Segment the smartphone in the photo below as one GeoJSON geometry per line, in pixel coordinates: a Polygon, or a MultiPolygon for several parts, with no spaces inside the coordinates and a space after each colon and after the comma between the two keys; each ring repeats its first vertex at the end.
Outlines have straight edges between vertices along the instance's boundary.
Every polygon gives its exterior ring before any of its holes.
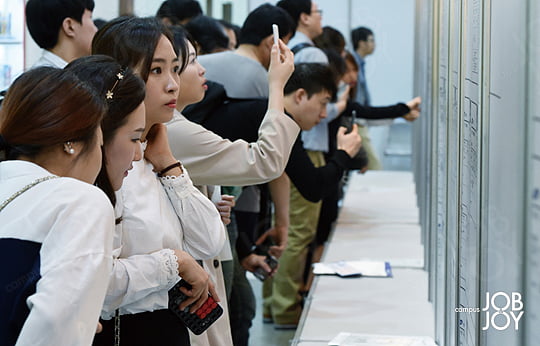
{"type": "Polygon", "coordinates": [[[187,289],[191,289],[191,285],[182,279],[172,288],[168,291],[169,297],[169,310],[173,312],[182,322],[185,326],[191,330],[194,334],[199,335],[205,331],[211,325],[223,314],[223,310],[220,305],[216,302],[210,294],[204,304],[194,313],[189,312],[191,305],[180,311],[179,305],[188,297],[180,291],[180,287],[186,287],[187,289]]]}
{"type": "Polygon", "coordinates": [[[279,51],[279,32],[278,25],[276,24],[272,24],[273,33],[274,43],[274,44],[278,45],[278,53],[279,51]]]}
{"type": "Polygon", "coordinates": [[[356,121],[356,110],[352,110],[351,114],[351,118],[347,133],[349,133],[351,132],[356,121]]]}
{"type": "MultiPolygon", "coordinates": [[[[262,281],[263,281],[268,278],[269,274],[266,271],[259,267],[253,272],[254,276],[255,276],[262,281]]],[[[270,267],[273,271],[278,265],[278,261],[274,256],[268,255],[267,255],[265,259],[265,261],[270,267]]]]}

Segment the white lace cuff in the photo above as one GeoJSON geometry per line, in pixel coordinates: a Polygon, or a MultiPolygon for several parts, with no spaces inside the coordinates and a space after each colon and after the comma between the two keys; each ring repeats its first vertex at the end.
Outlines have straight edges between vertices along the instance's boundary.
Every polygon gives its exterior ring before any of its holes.
{"type": "Polygon", "coordinates": [[[178,259],[173,250],[171,249],[165,249],[159,252],[163,263],[162,270],[162,274],[163,274],[161,282],[166,286],[170,288],[176,284],[179,280],[178,271],[178,259]]]}
{"type": "Polygon", "coordinates": [[[186,197],[193,191],[194,187],[192,182],[186,169],[182,166],[183,173],[179,176],[164,176],[159,178],[161,183],[163,187],[167,193],[171,198],[176,195],[180,200],[186,197]]]}

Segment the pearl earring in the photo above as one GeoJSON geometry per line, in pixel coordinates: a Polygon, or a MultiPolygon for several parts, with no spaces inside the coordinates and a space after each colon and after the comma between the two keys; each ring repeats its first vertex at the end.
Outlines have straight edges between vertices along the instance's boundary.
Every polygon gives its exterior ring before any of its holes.
{"type": "Polygon", "coordinates": [[[64,143],[64,151],[71,155],[72,155],[76,152],[75,151],[72,146],[71,142],[67,141],[69,142],[64,143]]]}

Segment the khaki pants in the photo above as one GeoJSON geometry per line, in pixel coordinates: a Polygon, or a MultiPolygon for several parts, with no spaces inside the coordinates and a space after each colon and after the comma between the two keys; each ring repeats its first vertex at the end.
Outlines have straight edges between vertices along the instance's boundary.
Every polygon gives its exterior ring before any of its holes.
{"type": "Polygon", "coordinates": [[[381,170],[382,166],[380,161],[372,145],[369,135],[367,126],[358,125],[358,132],[362,139],[362,146],[365,150],[368,156],[368,170],[381,170]]]}
{"type": "MultiPolygon", "coordinates": [[[[299,290],[302,283],[308,248],[315,236],[322,202],[312,203],[303,198],[294,185],[291,183],[290,202],[290,223],[288,235],[288,244],[279,261],[279,267],[275,275],[264,282],[263,289],[264,308],[263,313],[265,317],[272,317],[276,324],[297,324],[302,311],[299,290]]],[[[308,151],[308,154],[315,167],[325,166],[324,156],[322,152],[308,151]]]]}

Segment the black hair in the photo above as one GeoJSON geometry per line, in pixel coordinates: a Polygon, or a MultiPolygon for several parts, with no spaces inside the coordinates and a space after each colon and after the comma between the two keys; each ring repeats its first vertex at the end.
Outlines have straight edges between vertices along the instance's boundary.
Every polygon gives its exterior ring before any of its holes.
{"type": "Polygon", "coordinates": [[[238,25],[233,24],[223,19],[217,21],[225,28],[233,31],[236,37],[236,47],[233,48],[237,48],[239,44],[239,41],[241,29],[238,25]]]}
{"type": "Polygon", "coordinates": [[[371,29],[370,29],[366,27],[359,27],[357,28],[352,30],[351,33],[351,41],[352,45],[355,50],[358,48],[359,41],[367,41],[369,36],[373,36],[374,35],[371,29]]]}
{"type": "MultiPolygon", "coordinates": [[[[171,31],[173,35],[173,42],[175,46],[180,47],[185,47],[189,50],[188,45],[187,47],[186,41],[189,41],[195,48],[197,45],[197,43],[191,35],[184,27],[180,26],[168,26],[171,31]]],[[[185,56],[189,56],[189,52],[185,54],[187,55],[185,56]]],[[[180,70],[179,74],[182,72],[180,70]]]]}
{"type": "Polygon", "coordinates": [[[343,34],[335,28],[328,26],[324,26],[322,34],[314,38],[313,41],[318,48],[323,49],[335,49],[340,55],[344,51],[346,43],[343,34]]]}
{"type": "Polygon", "coordinates": [[[168,28],[157,19],[153,17],[142,18],[130,16],[123,16],[110,21],[96,33],[92,42],[92,54],[102,54],[110,56],[114,58],[123,66],[134,68],[140,67],[140,76],[145,82],[148,77],[156,47],[162,35],[169,39],[175,50],[175,52],[178,56],[181,64],[180,71],[185,67],[187,60],[187,45],[179,47],[174,44],[172,34],[168,28]]]}
{"type": "Polygon", "coordinates": [[[29,32],[31,36],[40,48],[49,50],[56,46],[58,42],[59,30],[61,29],[63,21],[67,18],[72,18],[82,24],[82,17],[85,10],[93,11],[94,7],[94,0],[29,0],[26,5],[25,14],[26,12],[26,21],[29,32]]]}
{"type": "Polygon", "coordinates": [[[160,19],[169,19],[171,25],[178,25],[197,16],[202,15],[202,9],[198,1],[192,0],[165,0],[161,5],[156,14],[156,17],[160,19]]]}
{"type": "Polygon", "coordinates": [[[163,2],[158,9],[156,13],[156,17],[160,19],[162,19],[166,18],[170,20],[172,25],[178,25],[178,20],[171,12],[170,7],[168,1],[163,1],[163,2]]]}
{"type": "MultiPolygon", "coordinates": [[[[103,135],[104,146],[107,146],[114,137],[118,129],[127,123],[129,115],[144,101],[145,95],[145,85],[143,80],[139,77],[128,67],[123,67],[111,57],[103,55],[92,55],[77,59],[67,65],[64,69],[73,73],[81,80],[85,82],[96,90],[97,94],[102,98],[107,100],[108,109],[101,123],[101,127],[103,135]],[[112,92],[112,98],[107,98],[108,92],[112,92]],[[121,80],[118,76],[119,72],[122,76],[121,80]]],[[[106,170],[106,166],[107,158],[103,149],[103,164],[96,180],[96,185],[104,191],[114,206],[116,202],[115,192],[112,186],[106,170]]]]}
{"type": "Polygon", "coordinates": [[[102,28],[107,22],[106,20],[99,18],[97,18],[93,20],[94,24],[98,30],[102,28]]]}
{"type": "Polygon", "coordinates": [[[201,54],[208,54],[222,50],[228,50],[229,38],[225,32],[224,27],[215,19],[208,16],[200,15],[189,22],[184,27],[191,35],[198,45],[200,55],[201,54]]]}
{"type": "Polygon", "coordinates": [[[274,6],[270,4],[263,4],[251,12],[244,21],[241,31],[239,41],[240,44],[250,44],[258,46],[264,39],[273,33],[272,28],[272,24],[277,24],[279,28],[279,36],[282,38],[290,34],[295,34],[296,26],[293,20],[287,11],[280,7],[274,6]]]}
{"type": "Polygon", "coordinates": [[[347,71],[347,66],[345,60],[336,50],[332,49],[322,49],[326,55],[328,59],[329,65],[328,65],[332,72],[335,78],[335,82],[338,83],[340,79],[344,76],[347,71]]]}
{"type": "Polygon", "coordinates": [[[299,20],[302,13],[311,14],[312,0],[281,0],[275,5],[282,8],[289,13],[293,20],[295,24],[295,30],[298,25],[299,20]]]}
{"type": "Polygon", "coordinates": [[[295,69],[284,88],[284,94],[287,95],[292,93],[299,89],[304,89],[309,97],[313,96],[313,95],[322,91],[327,91],[330,93],[332,100],[335,100],[337,92],[337,86],[335,82],[335,77],[331,69],[326,65],[318,63],[301,63],[295,65],[295,69]]]}

